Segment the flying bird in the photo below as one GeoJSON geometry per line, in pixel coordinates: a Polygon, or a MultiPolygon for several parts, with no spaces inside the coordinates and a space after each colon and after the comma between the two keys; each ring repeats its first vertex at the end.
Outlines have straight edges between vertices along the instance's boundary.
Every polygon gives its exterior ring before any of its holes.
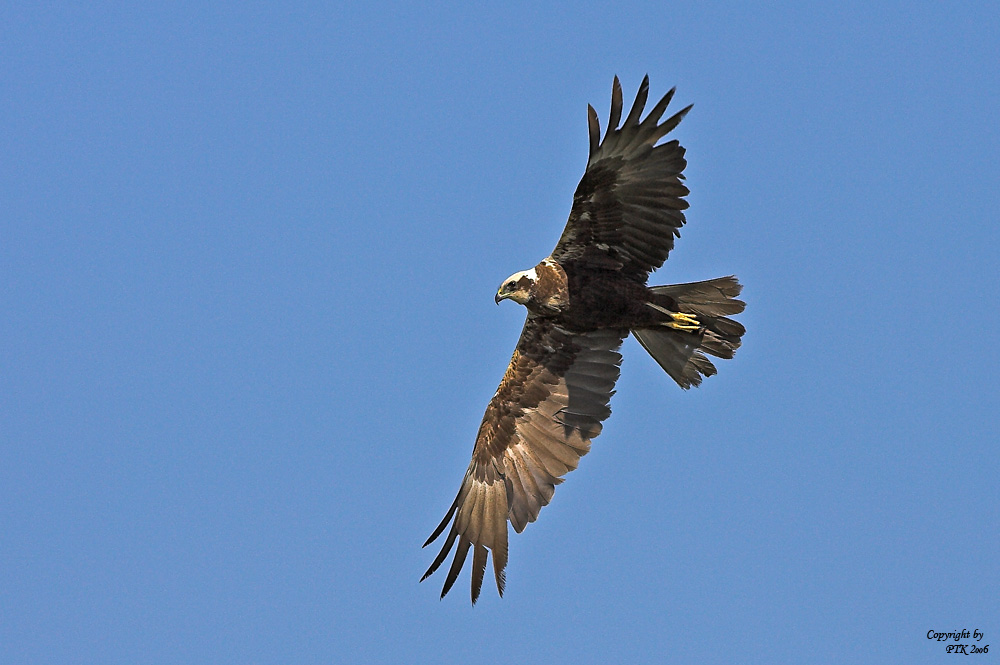
{"type": "Polygon", "coordinates": [[[498,593],[503,595],[508,554],[508,521],[519,534],[537,516],[567,472],[575,469],[611,412],[609,404],[620,370],[622,341],[631,333],[680,388],[689,389],[717,371],[707,356],[732,359],[746,328],[729,317],[743,311],[745,303],[737,299],[742,287],[734,276],[677,285],[646,286],[650,273],[663,265],[685,220],[684,149],[676,140],[660,142],[690,110],[691,105],[660,122],[675,90],[671,89],[640,121],[648,96],[647,75],[622,126],[622,92],[618,77],[614,78],[609,123],[602,141],[597,113],[588,105],[590,150],[586,170],[576,190],[568,222],[553,252],[531,269],[516,273],[500,284],[495,301],[508,299],[527,307],[527,318],[506,373],[487,407],[459,493],[425,547],[448,530],[443,546],[420,581],[435,573],[454,547],[455,553],[441,593],[442,598],[452,589],[471,548],[473,552],[471,594],[473,605],[479,597],[490,552],[498,593]]]}

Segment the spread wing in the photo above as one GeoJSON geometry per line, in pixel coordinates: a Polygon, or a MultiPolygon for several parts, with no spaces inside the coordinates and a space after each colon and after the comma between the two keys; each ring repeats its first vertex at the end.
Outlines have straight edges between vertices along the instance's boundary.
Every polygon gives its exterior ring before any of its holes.
{"type": "Polygon", "coordinates": [[[621,359],[618,350],[627,331],[602,330],[583,334],[568,333],[548,319],[529,316],[502,382],[488,405],[476,440],[471,461],[455,501],[425,546],[442,534],[450,522],[451,526],[441,551],[421,579],[425,579],[437,570],[457,542],[457,548],[440,597],[448,593],[459,575],[469,551],[473,548],[472,603],[478,599],[490,550],[497,587],[502,596],[505,582],[504,571],[507,561],[507,520],[520,532],[538,516],[539,510],[551,500],[555,487],[589,450],[590,440],[600,433],[603,421],[610,415],[609,401],[618,378],[621,359]]]}
{"type": "Polygon", "coordinates": [[[663,265],[685,220],[683,211],[688,205],[682,198],[690,192],[681,182],[686,164],[684,148],[675,140],[656,145],[658,141],[676,126],[692,106],[687,107],[660,123],[661,118],[674,93],[673,88],[652,108],[644,120],[639,121],[648,96],[648,75],[643,80],[632,108],[621,127],[617,127],[622,113],[622,94],[619,81],[615,76],[609,124],[604,138],[601,142],[599,122],[593,107],[588,106],[590,152],[586,171],[577,188],[567,225],[551,256],[563,266],[575,262],[594,267],[618,270],[644,283],[651,271],[663,265]]]}

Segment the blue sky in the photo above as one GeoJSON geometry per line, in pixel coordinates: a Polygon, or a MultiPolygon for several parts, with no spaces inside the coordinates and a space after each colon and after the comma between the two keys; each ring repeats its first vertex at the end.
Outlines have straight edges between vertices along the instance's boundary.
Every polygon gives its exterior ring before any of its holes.
{"type": "Polygon", "coordinates": [[[161,6],[101,3],[8,3],[0,11],[0,506],[0,661],[5,663],[656,662],[939,662],[948,656],[927,630],[982,629],[986,644],[1000,636],[998,311],[1000,15],[992,3],[631,3],[467,8],[464,4],[180,3],[161,6]],[[606,120],[615,73],[630,98],[646,72],[655,98],[676,84],[676,106],[695,104],[674,135],[688,148],[689,222],[655,284],[737,274],[746,286],[745,346],[697,391],[681,392],[631,339],[605,431],[533,525],[512,538],[505,599],[487,587],[475,609],[468,604],[468,571],[445,601],[438,600],[442,575],[416,584],[435,552],[419,549],[457,491],[484,407],[498,384],[523,322],[523,309],[491,301],[501,279],[544,258],[561,232],[587,154],[586,104],[606,120]]]}

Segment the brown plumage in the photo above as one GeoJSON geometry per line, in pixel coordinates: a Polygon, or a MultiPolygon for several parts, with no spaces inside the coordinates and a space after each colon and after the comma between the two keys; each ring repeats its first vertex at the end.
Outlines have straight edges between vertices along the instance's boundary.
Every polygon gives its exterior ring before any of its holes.
{"type": "Polygon", "coordinates": [[[568,223],[552,254],[532,269],[510,276],[499,288],[495,300],[511,299],[527,307],[528,316],[505,376],[487,407],[459,494],[425,546],[440,536],[450,524],[444,545],[421,580],[433,574],[455,548],[441,596],[451,589],[472,549],[472,603],[478,599],[490,552],[497,589],[502,597],[508,552],[507,521],[520,533],[552,498],[555,486],[576,466],[610,414],[609,402],[619,375],[621,342],[630,332],[682,388],[696,386],[717,370],[705,354],[731,359],[746,329],[728,316],[740,313],[746,305],[736,298],[742,289],[735,276],[679,285],[647,287],[648,275],[664,263],[685,220],[684,150],[676,140],[657,143],[684,118],[690,106],[659,122],[675,90],[671,89],[640,122],[648,92],[648,77],[644,78],[630,112],[620,127],[622,96],[618,78],[614,78],[609,126],[602,142],[596,112],[589,106],[590,154],[586,170],[576,190],[568,223]]]}

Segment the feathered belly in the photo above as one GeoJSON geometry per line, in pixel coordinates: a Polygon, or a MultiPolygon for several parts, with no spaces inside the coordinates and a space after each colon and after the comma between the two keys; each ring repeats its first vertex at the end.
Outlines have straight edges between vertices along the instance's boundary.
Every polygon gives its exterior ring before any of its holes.
{"type": "Polygon", "coordinates": [[[570,289],[569,307],[562,311],[560,317],[570,329],[582,331],[602,329],[612,329],[625,330],[655,324],[659,316],[658,312],[647,305],[650,299],[649,293],[645,286],[621,280],[608,282],[591,282],[574,291],[570,289]]]}

